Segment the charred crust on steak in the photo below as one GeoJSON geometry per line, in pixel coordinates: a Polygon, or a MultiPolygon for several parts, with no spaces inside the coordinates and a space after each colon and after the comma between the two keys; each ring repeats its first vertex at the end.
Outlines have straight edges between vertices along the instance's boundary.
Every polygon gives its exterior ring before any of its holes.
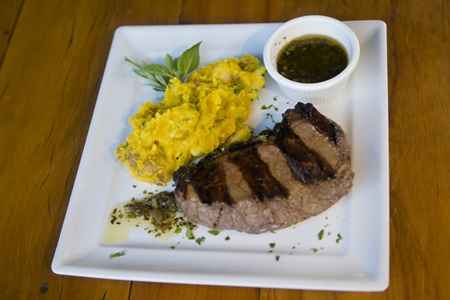
{"type": "Polygon", "coordinates": [[[280,150],[281,150],[287,161],[290,169],[295,178],[306,184],[310,184],[315,182],[335,178],[335,171],[326,160],[315,151],[306,146],[302,139],[293,132],[286,119],[282,119],[284,120],[275,127],[276,137],[276,143],[280,150]]]}
{"type": "Polygon", "coordinates": [[[260,157],[256,148],[257,144],[230,153],[229,156],[230,160],[238,166],[245,180],[251,189],[253,194],[261,201],[279,196],[284,198],[288,197],[289,193],[287,189],[272,175],[267,165],[260,157]]]}
{"type": "Polygon", "coordinates": [[[307,121],[315,127],[317,131],[326,136],[329,140],[335,144],[339,143],[338,142],[338,137],[342,134],[340,130],[336,124],[323,115],[310,103],[304,104],[300,102],[292,109],[287,111],[284,115],[284,120],[288,120],[288,122],[292,122],[296,119],[301,118],[307,121]]]}
{"type": "Polygon", "coordinates": [[[224,172],[223,165],[216,159],[211,157],[201,161],[194,166],[189,167],[177,173],[174,180],[177,182],[177,187],[179,186],[179,191],[184,194],[186,193],[186,184],[190,183],[193,187],[202,203],[211,204],[216,201],[219,202],[223,202],[229,205],[233,205],[233,201],[229,194],[224,172]]]}

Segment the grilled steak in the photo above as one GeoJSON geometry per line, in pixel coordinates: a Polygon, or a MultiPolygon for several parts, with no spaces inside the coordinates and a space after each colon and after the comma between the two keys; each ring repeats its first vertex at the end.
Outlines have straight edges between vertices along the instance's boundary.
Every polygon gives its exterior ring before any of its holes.
{"type": "Polygon", "coordinates": [[[283,115],[283,120],[272,130],[263,132],[255,138],[245,143],[232,146],[227,150],[209,155],[197,163],[180,169],[175,176],[176,185],[175,194],[177,203],[188,220],[211,227],[223,229],[233,229],[250,233],[259,233],[282,228],[295,224],[320,213],[332,206],[343,196],[348,193],[352,185],[353,173],[351,169],[350,151],[343,131],[338,125],[321,114],[310,104],[298,103],[294,109],[287,110],[283,115]]]}

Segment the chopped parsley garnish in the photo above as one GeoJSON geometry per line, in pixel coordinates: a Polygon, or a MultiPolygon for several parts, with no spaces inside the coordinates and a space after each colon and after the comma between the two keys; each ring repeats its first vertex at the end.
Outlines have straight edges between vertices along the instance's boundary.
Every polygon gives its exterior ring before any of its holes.
{"type": "Polygon", "coordinates": [[[199,245],[200,245],[204,242],[206,238],[203,236],[198,238],[194,241],[198,244],[199,245]]]}
{"type": "Polygon", "coordinates": [[[190,240],[196,239],[195,238],[195,236],[193,232],[193,228],[189,227],[186,230],[186,237],[190,240]]]}
{"type": "Polygon", "coordinates": [[[124,250],[116,252],[110,254],[109,256],[111,259],[120,257],[125,255],[126,254],[124,250]]]}
{"type": "Polygon", "coordinates": [[[272,243],[269,243],[270,248],[272,248],[273,249],[276,245],[276,243],[274,242],[270,242],[272,243]]]}
{"type": "Polygon", "coordinates": [[[323,239],[324,233],[324,229],[321,229],[318,234],[318,239],[321,240],[323,239]]]}
{"type": "Polygon", "coordinates": [[[230,239],[229,235],[228,237],[227,235],[225,238],[225,241],[229,241],[230,239]]]}
{"type": "Polygon", "coordinates": [[[218,235],[222,232],[221,231],[217,229],[210,229],[208,232],[209,234],[217,236],[218,235]]]}
{"type": "Polygon", "coordinates": [[[343,238],[339,232],[337,235],[336,243],[339,243],[343,238]]]}
{"type": "Polygon", "coordinates": [[[272,108],[276,111],[278,111],[278,107],[277,107],[272,104],[268,105],[262,105],[261,108],[263,110],[267,110],[272,108]]]}
{"type": "Polygon", "coordinates": [[[279,261],[280,257],[279,255],[276,255],[275,258],[277,262],[279,261]]]}

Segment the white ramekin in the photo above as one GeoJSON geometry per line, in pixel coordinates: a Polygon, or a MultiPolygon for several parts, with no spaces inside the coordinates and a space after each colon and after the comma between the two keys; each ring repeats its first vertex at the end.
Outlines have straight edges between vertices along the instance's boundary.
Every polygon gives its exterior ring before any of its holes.
{"type": "Polygon", "coordinates": [[[263,58],[265,66],[269,74],[278,84],[282,92],[291,99],[311,102],[331,99],[339,96],[348,81],[349,76],[354,70],[358,62],[360,54],[360,48],[358,39],[353,31],[346,25],[342,22],[333,18],[324,16],[303,16],[289,21],[280,26],[271,36],[268,40],[264,48],[263,58]],[[301,83],[287,79],[278,72],[276,64],[278,53],[284,46],[292,40],[302,36],[311,34],[324,35],[332,38],[340,42],[345,49],[349,57],[349,62],[347,66],[341,73],[330,79],[322,82],[314,83],[301,83]]]}

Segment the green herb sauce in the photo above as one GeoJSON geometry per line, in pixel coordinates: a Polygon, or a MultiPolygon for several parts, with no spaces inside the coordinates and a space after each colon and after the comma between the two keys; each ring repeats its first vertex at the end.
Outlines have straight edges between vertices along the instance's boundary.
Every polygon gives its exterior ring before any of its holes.
{"type": "Polygon", "coordinates": [[[315,83],[325,81],[334,77],[343,71],[348,64],[348,58],[345,48],[337,41],[328,37],[320,35],[306,35],[295,39],[288,43],[280,52],[277,59],[277,69],[280,74],[291,80],[302,83],[315,83]]]}

